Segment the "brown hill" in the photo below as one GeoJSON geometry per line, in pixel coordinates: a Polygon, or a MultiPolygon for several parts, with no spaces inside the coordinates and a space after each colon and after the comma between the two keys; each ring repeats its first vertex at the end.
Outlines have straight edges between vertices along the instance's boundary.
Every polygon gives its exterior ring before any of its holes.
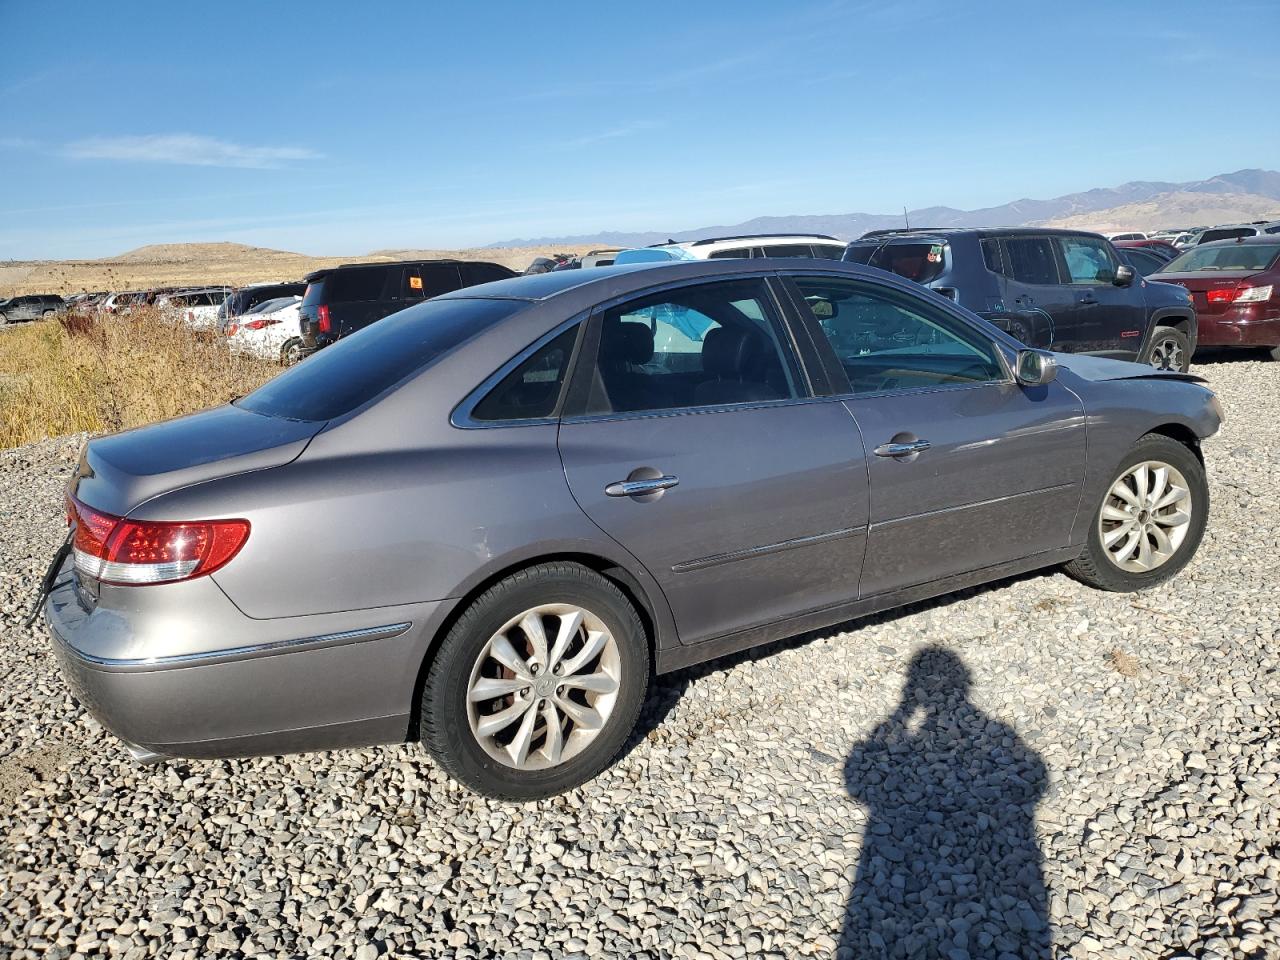
{"type": "Polygon", "coordinates": [[[1176,191],[1162,194],[1152,198],[1107,209],[1046,221],[1043,225],[1108,232],[1131,230],[1145,231],[1263,220],[1280,219],[1280,200],[1251,194],[1231,193],[1214,194],[1176,191]]]}

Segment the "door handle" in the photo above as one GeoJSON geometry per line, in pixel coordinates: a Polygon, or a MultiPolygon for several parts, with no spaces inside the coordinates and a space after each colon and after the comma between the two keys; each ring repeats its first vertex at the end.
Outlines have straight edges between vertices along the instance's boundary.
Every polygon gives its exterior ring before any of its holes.
{"type": "Polygon", "coordinates": [[[892,442],[883,444],[874,449],[875,456],[893,458],[908,457],[930,449],[931,443],[926,440],[916,440],[908,442],[892,442]]]}
{"type": "Polygon", "coordinates": [[[608,497],[635,497],[658,492],[677,486],[680,480],[676,477],[668,474],[652,478],[612,482],[607,485],[604,492],[608,497]]]}
{"type": "Polygon", "coordinates": [[[1085,294],[1080,298],[1079,303],[1086,305],[1095,305],[1099,302],[1093,294],[1085,294]]]}

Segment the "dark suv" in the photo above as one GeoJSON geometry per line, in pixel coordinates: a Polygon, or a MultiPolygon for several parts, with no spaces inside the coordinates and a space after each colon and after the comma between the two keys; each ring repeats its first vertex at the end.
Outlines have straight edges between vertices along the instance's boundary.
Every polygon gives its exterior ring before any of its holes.
{"type": "Polygon", "coordinates": [[[1174,285],[1143,280],[1102,236],[1086,232],[1040,228],[1000,228],[996,229],[931,229],[873,233],[849,244],[843,259],[886,269],[936,290],[1032,347],[1147,362],[1161,369],[1187,370],[1197,337],[1195,310],[1186,292],[1174,285]]]}
{"type": "Polygon", "coordinates": [[[515,272],[499,264],[480,261],[431,260],[368,264],[347,264],[314,272],[304,278],[307,284],[300,310],[300,316],[304,353],[312,352],[394,313],[427,299],[462,288],[517,276],[515,272]]]}
{"type": "Polygon", "coordinates": [[[0,300],[0,325],[13,322],[37,319],[50,316],[65,309],[65,302],[60,295],[26,295],[13,297],[6,300],[0,300]]]}

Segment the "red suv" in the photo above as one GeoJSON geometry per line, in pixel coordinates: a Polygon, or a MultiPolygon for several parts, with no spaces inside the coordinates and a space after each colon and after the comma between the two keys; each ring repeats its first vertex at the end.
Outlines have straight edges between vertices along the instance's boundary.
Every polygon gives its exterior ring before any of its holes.
{"type": "Polygon", "coordinates": [[[1197,314],[1200,346],[1236,346],[1269,347],[1273,358],[1280,361],[1280,235],[1257,235],[1199,245],[1182,254],[1151,275],[1149,279],[1178,284],[1190,291],[1197,314]]]}

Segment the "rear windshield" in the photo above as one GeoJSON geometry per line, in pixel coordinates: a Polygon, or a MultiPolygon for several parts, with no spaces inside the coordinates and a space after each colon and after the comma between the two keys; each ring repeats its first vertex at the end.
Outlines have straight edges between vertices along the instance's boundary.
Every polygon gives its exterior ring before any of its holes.
{"type": "Polygon", "coordinates": [[[524,300],[470,299],[431,300],[403,310],[332,344],[235,403],[255,413],[307,421],[321,421],[340,417],[390,388],[475,335],[528,305],[524,300]]]}
{"type": "Polygon", "coordinates": [[[881,245],[871,244],[851,244],[844,255],[845,260],[881,268],[922,284],[927,284],[937,279],[944,272],[946,243],[932,242],[896,242],[881,245]]]}
{"type": "Polygon", "coordinates": [[[1208,230],[1201,234],[1198,242],[1202,244],[1225,239],[1232,239],[1257,235],[1258,231],[1252,227],[1238,227],[1236,228],[1220,228],[1208,230]]]}
{"type": "Polygon", "coordinates": [[[1163,266],[1159,272],[1167,273],[1210,271],[1258,271],[1267,269],[1280,255],[1280,243],[1242,243],[1219,247],[1197,247],[1180,255],[1163,266]]]}

